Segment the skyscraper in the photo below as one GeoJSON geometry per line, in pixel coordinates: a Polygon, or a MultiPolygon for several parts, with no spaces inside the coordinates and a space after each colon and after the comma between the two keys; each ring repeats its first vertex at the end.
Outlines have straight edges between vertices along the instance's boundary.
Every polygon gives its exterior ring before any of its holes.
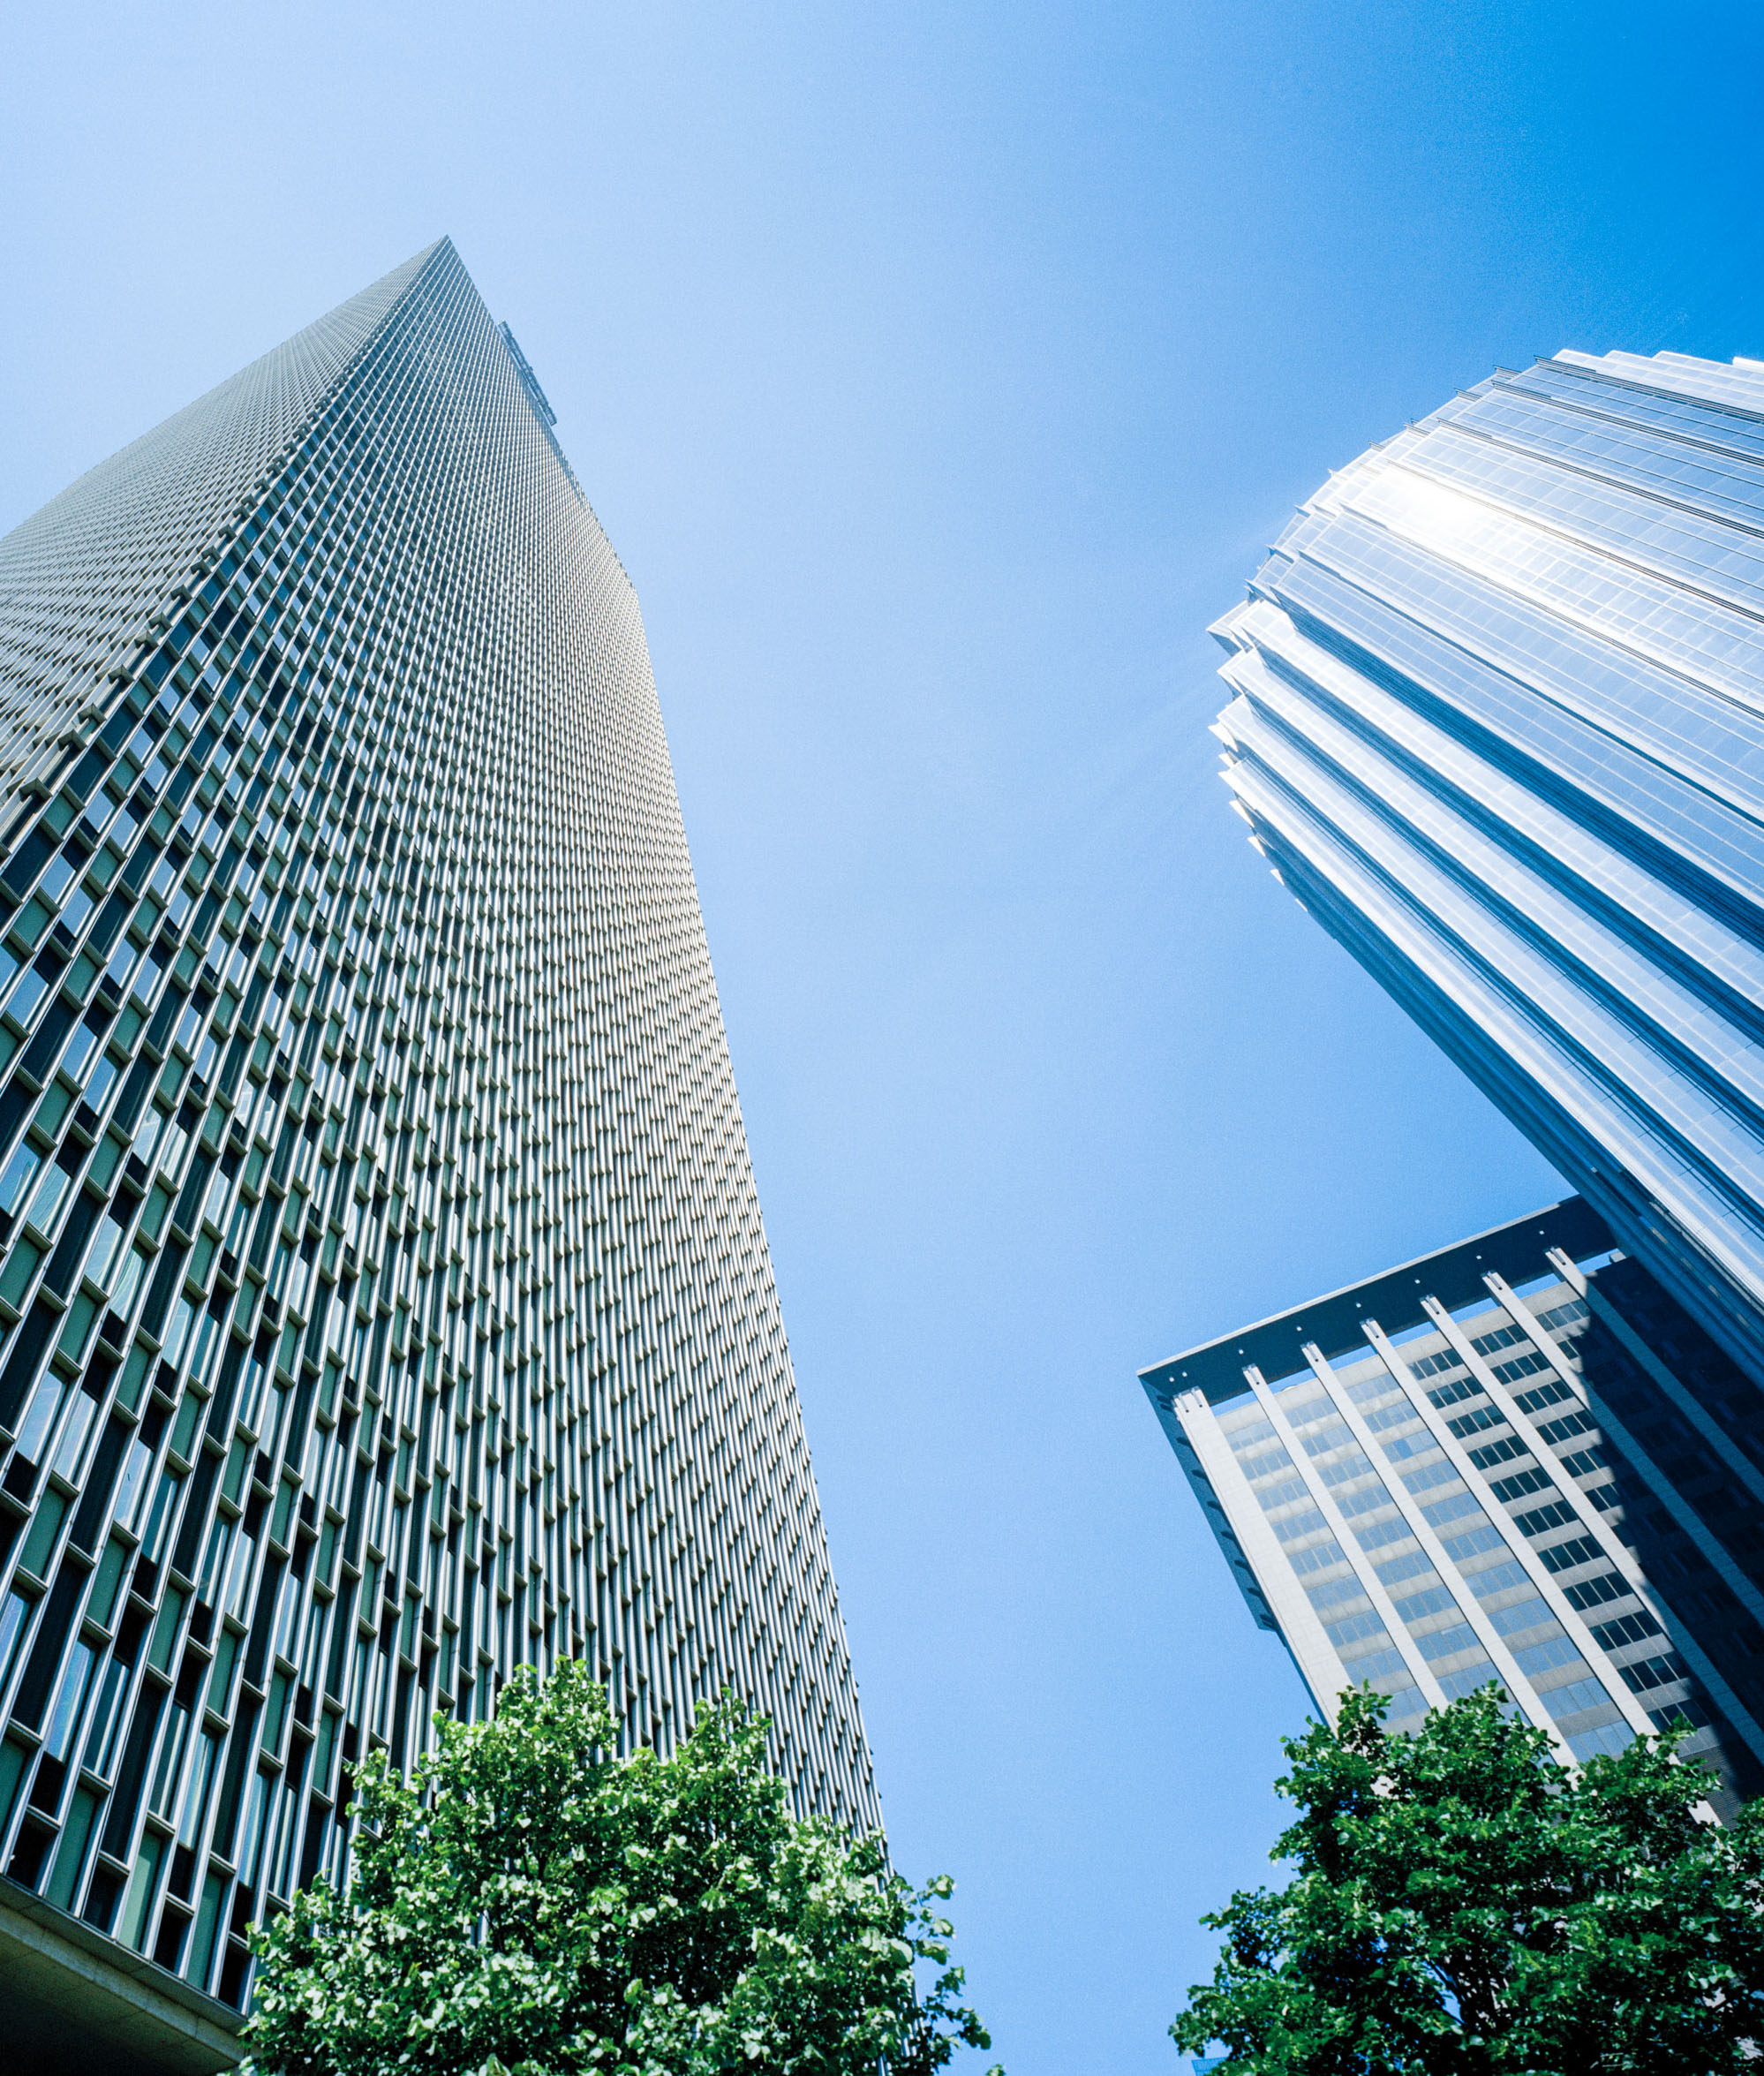
{"type": "Polygon", "coordinates": [[[0,1959],[16,2027],[41,2007],[180,2066],[216,2066],[249,1984],[246,1925],[348,1850],[342,1768],[371,1747],[408,1761],[436,1707],[480,1718],[513,1668],[582,1656],[608,1681],[627,1738],[667,1748],[726,1682],[773,1717],[775,1756],[801,1808],[874,1826],[871,1774],[637,600],[562,451],[534,374],[443,240],[92,472],[0,544],[0,1959]]]}
{"type": "Polygon", "coordinates": [[[1764,1380],[1764,362],[1565,352],[1522,374],[1499,373],[1332,477],[1281,536],[1240,607],[1217,625],[1233,698],[1218,721],[1233,798],[1284,882],[1481,1085],[1600,1212],[1617,1236],[1752,1373],[1764,1380]]]}
{"type": "Polygon", "coordinates": [[[1363,1683],[1392,1697],[1389,1727],[1413,1731],[1426,1712],[1493,1681],[1572,1760],[1622,1748],[1639,1733],[1685,1725],[1685,1751],[1715,1768],[1725,1808],[1764,1789],[1764,1451],[1727,1438],[1760,1433],[1759,1390],[1632,1259],[1613,1252],[1603,1224],[1582,1200],[1572,1199],[1148,1368],[1141,1378],[1256,1621],[1285,1642],[1319,1710],[1333,1717],[1341,1691],[1363,1683]]]}

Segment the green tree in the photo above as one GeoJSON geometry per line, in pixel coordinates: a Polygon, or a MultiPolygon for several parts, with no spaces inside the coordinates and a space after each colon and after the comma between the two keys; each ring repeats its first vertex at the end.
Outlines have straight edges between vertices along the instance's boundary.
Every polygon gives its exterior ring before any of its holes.
{"type": "Polygon", "coordinates": [[[1231,2051],[1225,2070],[1280,2076],[1701,2076],[1750,2068],[1764,2032],[1764,1802],[1748,1804],[1725,1830],[1698,1817],[1708,1776],[1673,1756],[1677,1736],[1643,1740],[1570,1773],[1556,1763],[1544,1733],[1509,1718],[1493,1687],[1431,1714],[1413,1737],[1383,1731],[1385,1700],[1362,1692],[1344,1695],[1338,1725],[1285,1743],[1292,1770],[1276,1785],[1300,1813],[1274,1850],[1296,1870],[1285,1890],[1241,1892],[1204,1922],[1226,1935],[1211,1984],[1195,1988],[1171,2032],[1180,2049],[1199,2053],[1217,2041],[1231,2051]]]}
{"type": "Polygon", "coordinates": [[[615,1729],[605,1698],[580,1665],[564,1665],[547,1683],[519,1674],[504,1688],[494,1723],[468,1726],[442,1722],[438,1744],[403,1783],[379,1755],[357,1769],[354,1879],[344,1895],[320,1882],[254,1937],[260,1972],[245,2047],[262,2076],[493,2076],[499,2068],[516,2076],[720,2076],[724,2071],[810,2076],[925,2076],[946,2064],[956,2043],[991,2044],[976,2015],[958,2004],[963,1975],[947,1963],[951,1928],[936,1909],[952,1886],[941,1877],[917,1893],[889,1868],[879,1838],[852,1839],[828,1822],[793,1820],[783,1785],[765,1767],[765,1725],[729,1698],[704,1709],[674,1758],[614,1756],[615,1729]],[[915,1963],[937,1971],[916,1997],[915,1963]]]}

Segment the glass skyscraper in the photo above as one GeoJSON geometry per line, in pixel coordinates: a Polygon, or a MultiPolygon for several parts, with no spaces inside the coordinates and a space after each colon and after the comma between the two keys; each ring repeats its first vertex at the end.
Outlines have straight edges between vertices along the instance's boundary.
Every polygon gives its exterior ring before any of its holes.
{"type": "Polygon", "coordinates": [[[1257,1624],[1284,1638],[1319,1710],[1332,1718],[1342,1690],[1362,1683],[1391,1697],[1389,1728],[1413,1731],[1427,1711],[1495,1681],[1568,1761],[1622,1748],[1636,1733],[1685,1725],[1685,1750],[1715,1768],[1723,1810],[1764,1786],[1764,1430],[1759,1389],[1634,1260],[1613,1249],[1604,1224],[1583,1200],[1572,1199],[1145,1370],[1141,1378],[1257,1624]]]}
{"type": "Polygon", "coordinates": [[[1233,698],[1217,722],[1234,800],[1282,880],[1481,1086],[1598,1211],[1624,1249],[1640,1260],[1757,1378],[1764,1379],[1764,362],[1565,352],[1521,373],[1501,372],[1336,474],[1285,530],[1239,608],[1218,624],[1233,698]]]}
{"type": "Polygon", "coordinates": [[[0,1956],[15,2047],[45,2010],[63,2038],[106,2037],[112,2066],[220,2066],[249,1987],[248,1923],[348,1853],[345,1766],[372,1748],[409,1761],[437,1708],[479,1719],[514,1667],[582,1657],[608,1682],[627,1739],[667,1748],[726,1682],[773,1717],[775,1758],[801,1808],[874,1827],[872,1778],[637,600],[562,452],[534,373],[443,240],[90,472],[0,544],[0,1956]]]}

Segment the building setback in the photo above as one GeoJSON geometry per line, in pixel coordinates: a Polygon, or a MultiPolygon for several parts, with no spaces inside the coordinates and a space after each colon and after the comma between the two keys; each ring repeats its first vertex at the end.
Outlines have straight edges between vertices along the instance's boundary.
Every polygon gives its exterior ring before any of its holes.
{"type": "Polygon", "coordinates": [[[1336,474],[1285,530],[1239,608],[1218,624],[1233,698],[1218,721],[1233,798],[1284,882],[1468,1072],[1607,1220],[1614,1235],[1758,1378],[1764,1379],[1764,363],[1565,352],[1522,374],[1499,373],[1336,474]]]}
{"type": "Polygon", "coordinates": [[[872,1828],[878,1806],[637,600],[563,455],[533,372],[443,240],[92,472],[0,544],[0,1966],[14,2042],[117,2068],[221,2066],[251,1984],[245,1928],[298,1885],[347,1864],[343,1768],[371,1748],[408,1763],[438,1708],[479,1720],[514,1668],[580,1656],[609,1684],[627,1741],[668,1748],[726,1682],[767,1712],[797,1807],[872,1828]]]}
{"type": "Polygon", "coordinates": [[[1145,1370],[1141,1379],[1257,1623],[1283,1637],[1318,1709],[1333,1719],[1343,1690],[1362,1684],[1391,1696],[1389,1727],[1413,1731],[1426,1711],[1497,1680],[1529,1721],[1550,1732],[1564,1761],[1620,1749],[1638,1733],[1687,1723],[1687,1750],[1716,1768],[1723,1808],[1764,1789],[1764,1408],[1757,1387],[1634,1259],[1615,1252],[1598,1214],[1575,1198],[1145,1370]]]}

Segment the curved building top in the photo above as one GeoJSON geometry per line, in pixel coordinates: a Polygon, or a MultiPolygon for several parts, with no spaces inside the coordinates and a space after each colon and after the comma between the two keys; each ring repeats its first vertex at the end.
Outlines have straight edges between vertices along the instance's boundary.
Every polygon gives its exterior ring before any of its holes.
{"type": "Polygon", "coordinates": [[[1566,352],[1519,373],[1501,371],[1332,476],[1282,533],[1239,608],[1217,624],[1232,698],[1217,722],[1233,801],[1281,879],[1515,1121],[1606,1221],[1754,1375],[1764,1374],[1764,361],[1566,352]]]}

